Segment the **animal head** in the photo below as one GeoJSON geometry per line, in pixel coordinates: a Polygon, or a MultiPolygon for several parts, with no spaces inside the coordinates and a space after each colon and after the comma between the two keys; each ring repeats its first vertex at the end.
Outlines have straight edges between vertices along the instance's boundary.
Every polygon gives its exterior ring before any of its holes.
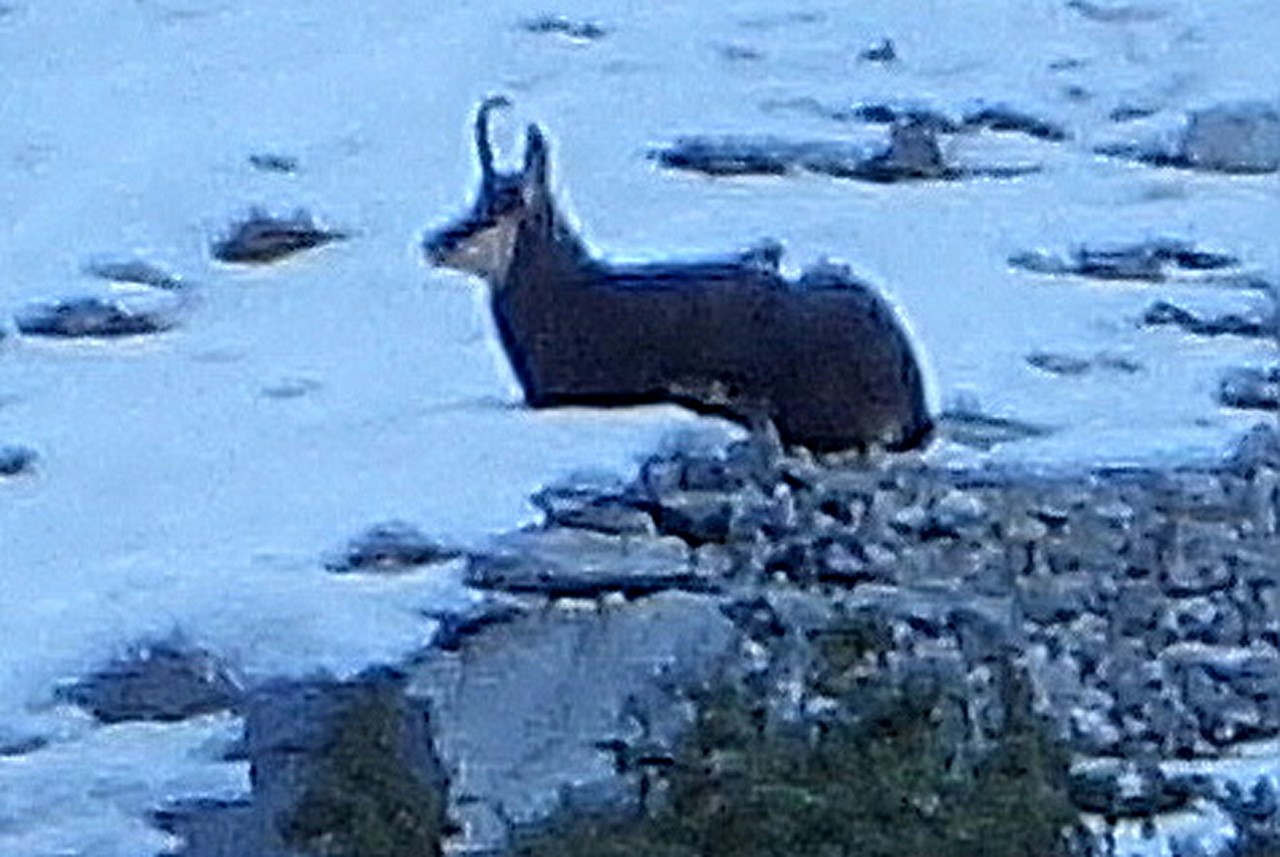
{"type": "Polygon", "coordinates": [[[471,210],[459,220],[428,236],[423,243],[424,254],[432,264],[476,275],[495,285],[502,284],[514,256],[517,236],[521,226],[531,214],[546,209],[550,204],[548,185],[548,148],[544,134],[535,124],[527,128],[523,167],[519,171],[501,172],[496,169],[489,133],[490,114],[496,109],[509,107],[511,102],[503,96],[494,96],[485,100],[478,109],[474,127],[475,140],[481,175],[480,186],[471,210]]]}

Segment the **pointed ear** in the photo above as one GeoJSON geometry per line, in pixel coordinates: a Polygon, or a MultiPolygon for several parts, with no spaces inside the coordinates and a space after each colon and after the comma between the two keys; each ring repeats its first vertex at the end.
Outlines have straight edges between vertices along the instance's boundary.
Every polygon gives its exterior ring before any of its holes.
{"type": "Polygon", "coordinates": [[[527,128],[525,155],[523,173],[525,186],[528,190],[544,194],[547,190],[548,184],[548,148],[545,136],[542,131],[537,125],[532,124],[527,128]]]}

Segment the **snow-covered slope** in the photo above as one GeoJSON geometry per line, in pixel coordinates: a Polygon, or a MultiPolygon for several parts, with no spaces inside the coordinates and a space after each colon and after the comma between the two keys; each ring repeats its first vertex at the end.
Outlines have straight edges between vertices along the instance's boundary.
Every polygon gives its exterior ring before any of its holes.
{"type": "MultiPolygon", "coordinates": [[[[176,633],[226,655],[248,678],[322,668],[344,672],[409,651],[431,632],[417,611],[467,597],[447,569],[385,581],[334,577],[322,571],[321,555],[371,523],[398,518],[464,544],[529,519],[528,492],[569,468],[627,468],[671,429],[704,424],[671,407],[622,413],[522,411],[475,282],[422,267],[414,246],[421,229],[460,210],[474,180],[468,121],[480,97],[501,90],[550,131],[561,197],[598,250],[620,258],[727,251],[768,235],[785,241],[794,267],[827,255],[847,261],[893,296],[927,354],[936,403],[976,398],[987,411],[1051,426],[1053,434],[999,449],[997,456],[1050,463],[1171,457],[1216,451],[1254,418],[1218,409],[1213,396],[1223,367],[1272,360],[1269,343],[1137,329],[1134,321],[1156,296],[1239,310],[1260,296],[1194,285],[1155,287],[1042,278],[1009,268],[1006,258],[1023,250],[1176,235],[1240,257],[1251,270],[1280,271],[1278,179],[1157,169],[1090,155],[1090,146],[1128,132],[1106,118],[1118,106],[1156,109],[1155,125],[1217,101],[1280,98],[1280,27],[1268,1],[1135,0],[1132,5],[1026,0],[795,2],[484,2],[241,0],[11,0],[0,5],[0,312],[0,443],[28,444],[41,455],[34,473],[0,482],[0,746],[47,740],[43,750],[0,759],[0,855],[139,855],[164,846],[142,814],[169,796],[242,790],[244,769],[215,761],[233,723],[216,717],[179,726],[99,726],[52,701],[52,689],[144,637],[176,633]],[[1019,181],[873,186],[813,177],[714,181],[655,170],[645,151],[682,133],[736,132],[824,138],[880,133],[776,106],[803,99],[832,104],[905,98],[956,111],[977,99],[1014,105],[1063,124],[1074,136],[1061,144],[986,135],[949,140],[953,155],[1014,152],[1046,168],[1019,181]],[[138,340],[53,342],[15,335],[10,318],[32,302],[112,290],[82,272],[94,260],[140,258],[180,276],[191,290],[177,329],[138,340]],[[208,246],[256,204],[286,215],[299,206],[353,237],[272,267],[240,271],[211,261],[208,246]],[[1031,351],[1124,355],[1143,371],[1055,377],[1024,362],[1031,351]],[[548,11],[604,26],[595,41],[527,31],[520,22],[548,11]],[[292,174],[254,168],[253,154],[297,159],[292,174]],[[881,65],[858,56],[891,37],[899,60],[881,65]]],[[[972,456],[943,444],[937,459],[972,456]]]]}

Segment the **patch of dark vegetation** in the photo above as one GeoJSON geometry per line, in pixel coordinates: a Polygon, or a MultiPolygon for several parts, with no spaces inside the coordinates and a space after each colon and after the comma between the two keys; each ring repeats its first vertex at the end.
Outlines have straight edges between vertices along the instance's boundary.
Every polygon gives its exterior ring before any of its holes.
{"type": "Polygon", "coordinates": [[[407,702],[394,686],[374,686],[337,716],[331,736],[313,762],[298,804],[281,822],[281,833],[287,845],[311,854],[395,857],[440,855],[447,830],[445,793],[440,784],[425,781],[405,760],[407,702]]]}
{"type": "Polygon", "coordinates": [[[169,330],[177,324],[176,312],[169,308],[152,308],[131,305],[119,300],[111,300],[95,297],[80,297],[53,301],[33,306],[17,316],[15,320],[18,331],[26,335],[60,338],[115,338],[153,334],[169,330]]]}
{"type": "Polygon", "coordinates": [[[213,244],[212,254],[218,261],[235,264],[268,264],[305,250],[348,238],[347,232],[319,227],[312,216],[304,210],[298,210],[288,217],[276,217],[256,208],[247,219],[233,227],[229,235],[213,244]]]}
{"type": "Polygon", "coordinates": [[[561,15],[546,14],[521,21],[520,28],[527,32],[542,35],[559,35],[575,41],[585,42],[598,41],[608,35],[609,29],[593,21],[576,21],[561,15]]]}
{"type": "Polygon", "coordinates": [[[892,649],[892,630],[870,617],[853,616],[817,634],[818,665],[806,675],[806,692],[822,699],[821,714],[797,721],[779,716],[750,684],[725,680],[696,695],[694,723],[670,759],[646,769],[641,814],[628,817],[602,815],[559,819],[518,836],[513,852],[521,857],[654,854],[666,857],[697,857],[802,854],[856,854],[871,857],[916,857],[923,854],[1066,855],[1065,831],[1077,818],[1068,796],[1067,755],[1031,709],[1029,684],[1015,669],[1001,669],[1004,693],[999,725],[987,736],[965,732],[959,679],[927,667],[894,679],[874,664],[892,649]]]}
{"type": "Polygon", "coordinates": [[[422,533],[418,528],[403,522],[393,521],[376,525],[351,540],[343,550],[325,560],[325,569],[335,573],[372,572],[381,573],[411,570],[416,567],[448,561],[461,555],[461,550],[446,546],[422,533]]]}
{"type": "Polygon", "coordinates": [[[59,700],[85,709],[101,722],[112,723],[137,720],[170,722],[184,720],[195,716],[237,708],[242,698],[242,690],[226,666],[212,653],[174,641],[160,641],[139,645],[125,656],[73,684],[59,688],[56,693],[59,700]]]}
{"type": "Polygon", "coordinates": [[[19,445],[0,445],[0,477],[10,477],[31,472],[38,458],[38,454],[31,448],[19,445]]]}
{"type": "Polygon", "coordinates": [[[1228,335],[1233,336],[1268,339],[1276,335],[1276,326],[1273,314],[1260,311],[1251,315],[1229,313],[1210,317],[1200,315],[1167,301],[1155,301],[1143,314],[1140,323],[1143,327],[1164,326],[1175,326],[1192,335],[1211,337],[1228,335]]]}

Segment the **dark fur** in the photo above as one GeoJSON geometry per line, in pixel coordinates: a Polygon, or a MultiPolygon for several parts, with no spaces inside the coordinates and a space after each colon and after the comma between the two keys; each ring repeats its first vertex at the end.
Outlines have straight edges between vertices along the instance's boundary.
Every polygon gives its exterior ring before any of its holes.
{"type": "Polygon", "coordinates": [[[489,101],[477,116],[477,140],[482,168],[482,191],[469,217],[427,239],[423,248],[434,263],[463,268],[453,254],[474,238],[508,218],[518,218],[505,275],[493,275],[491,304],[501,339],[530,407],[573,405],[614,406],[672,402],[757,427],[770,420],[785,444],[825,452],[881,446],[901,451],[925,444],[934,428],[925,403],[921,373],[909,341],[884,299],[834,266],[814,270],[793,283],[778,274],[778,250],[769,247],[721,261],[618,266],[593,258],[554,206],[547,184],[548,155],[544,136],[536,126],[529,127],[523,172],[503,174],[494,171],[485,130],[488,110],[502,102],[489,101]]]}

